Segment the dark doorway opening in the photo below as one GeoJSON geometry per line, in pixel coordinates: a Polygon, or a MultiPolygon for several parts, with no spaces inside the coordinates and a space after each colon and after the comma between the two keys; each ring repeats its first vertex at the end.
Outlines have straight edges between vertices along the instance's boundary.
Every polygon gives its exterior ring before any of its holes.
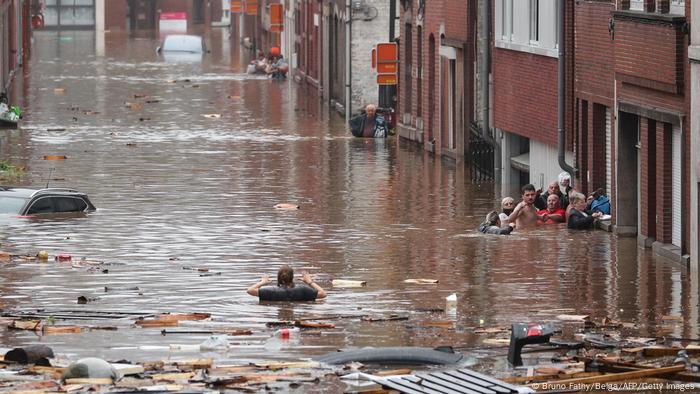
{"type": "Polygon", "coordinates": [[[617,193],[616,226],[618,234],[634,236],[638,234],[639,220],[639,146],[639,116],[630,113],[620,112],[617,151],[617,182],[616,187],[617,193]]]}
{"type": "Polygon", "coordinates": [[[193,23],[203,23],[205,22],[204,9],[204,0],[194,0],[193,3],[193,23]]]}

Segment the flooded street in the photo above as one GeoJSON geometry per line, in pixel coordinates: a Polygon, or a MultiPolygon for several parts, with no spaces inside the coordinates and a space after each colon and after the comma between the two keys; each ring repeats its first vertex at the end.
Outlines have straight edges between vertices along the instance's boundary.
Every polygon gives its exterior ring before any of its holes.
{"type": "MultiPolygon", "coordinates": [[[[698,288],[686,268],[654,258],[650,250],[638,249],[636,238],[619,238],[605,231],[573,232],[560,227],[517,232],[508,237],[485,236],[475,230],[485,214],[499,205],[501,194],[490,184],[473,184],[464,165],[435,158],[407,141],[353,139],[339,116],[301,85],[244,74],[248,55],[221,30],[213,30],[206,36],[211,52],[201,60],[163,58],[155,53],[158,39],[114,33],[96,36],[94,32],[35,32],[33,54],[21,92],[14,93],[27,114],[21,129],[0,132],[0,153],[13,164],[27,166],[23,185],[69,187],[86,192],[98,210],[84,217],[53,219],[5,218],[0,231],[1,248],[12,253],[33,255],[42,250],[73,255],[73,263],[4,263],[0,280],[1,301],[5,311],[45,310],[139,314],[166,312],[211,312],[212,322],[181,324],[180,328],[218,327],[252,329],[255,335],[235,338],[230,352],[207,354],[225,360],[299,359],[342,349],[369,346],[429,346],[482,347],[470,328],[478,326],[508,326],[515,321],[537,322],[553,318],[558,308],[636,324],[630,335],[698,338],[698,288]],[[244,291],[264,274],[273,276],[282,264],[312,273],[329,297],[316,303],[262,304],[244,291]],[[334,319],[337,328],[304,332],[293,346],[270,346],[267,322],[336,315],[355,315],[359,318],[334,319]],[[331,279],[364,280],[366,288],[331,288],[331,279]],[[393,314],[410,317],[405,321],[364,322],[359,315],[386,316],[393,314]],[[459,297],[456,315],[433,311],[445,307],[445,297],[453,293],[459,297]],[[83,258],[107,262],[107,273],[77,264],[83,258]],[[438,279],[437,286],[403,283],[410,278],[438,279]],[[454,329],[434,328],[424,322],[455,321],[454,329]],[[298,211],[272,209],[278,203],[300,204],[298,211]],[[80,295],[98,299],[83,306],[75,302],[80,295]],[[42,160],[45,155],[67,155],[67,161],[42,160]],[[682,315],[682,321],[661,321],[666,315],[682,315]]],[[[92,331],[79,334],[40,336],[32,332],[0,330],[4,347],[41,343],[73,358],[88,356],[137,361],[202,354],[177,345],[197,345],[209,335],[161,335],[161,329],[128,329],[133,319],[88,322],[119,327],[118,331],[92,331]]]]}

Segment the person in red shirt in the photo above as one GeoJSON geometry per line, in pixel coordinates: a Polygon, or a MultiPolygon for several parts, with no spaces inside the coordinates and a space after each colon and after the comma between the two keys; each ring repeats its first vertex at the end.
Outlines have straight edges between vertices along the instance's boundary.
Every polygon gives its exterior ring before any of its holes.
{"type": "Polygon", "coordinates": [[[554,194],[550,194],[547,198],[547,208],[537,211],[538,219],[538,224],[551,224],[564,223],[566,220],[566,212],[562,209],[561,209],[558,195],[554,194]]]}

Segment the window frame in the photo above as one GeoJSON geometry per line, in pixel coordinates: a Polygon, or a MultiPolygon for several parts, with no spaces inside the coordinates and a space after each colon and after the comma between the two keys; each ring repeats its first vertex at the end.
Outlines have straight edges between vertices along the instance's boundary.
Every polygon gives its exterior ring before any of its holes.
{"type": "Polygon", "coordinates": [[[629,6],[629,10],[636,11],[645,11],[645,9],[644,0],[630,0],[629,6]]]}

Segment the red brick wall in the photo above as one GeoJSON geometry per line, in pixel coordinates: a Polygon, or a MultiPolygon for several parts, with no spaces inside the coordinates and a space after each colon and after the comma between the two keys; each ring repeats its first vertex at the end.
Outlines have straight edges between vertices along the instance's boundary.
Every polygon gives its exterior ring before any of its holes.
{"type": "Polygon", "coordinates": [[[575,85],[577,97],[593,100],[609,107],[613,108],[615,45],[608,30],[608,24],[610,13],[614,8],[613,3],[584,1],[576,2],[575,13],[576,36],[575,41],[575,85]]]}
{"type": "MultiPolygon", "coordinates": [[[[493,104],[492,108],[495,127],[535,140],[556,146],[557,142],[557,110],[558,58],[536,55],[524,52],[492,47],[493,104]]],[[[572,151],[575,131],[573,84],[574,78],[574,8],[570,5],[574,2],[567,2],[565,27],[566,63],[566,85],[565,114],[566,148],[572,151]]],[[[492,19],[496,13],[492,12],[492,19]]]]}
{"type": "Polygon", "coordinates": [[[680,30],[669,24],[652,23],[618,18],[615,22],[615,71],[617,79],[639,86],[675,93],[680,93],[677,89],[679,83],[683,82],[682,46],[683,42],[680,30]]]}
{"type": "MultiPolygon", "coordinates": [[[[690,193],[689,184],[689,171],[690,119],[687,115],[690,110],[690,72],[687,57],[687,37],[681,30],[680,24],[638,22],[625,19],[616,21],[615,50],[615,63],[617,94],[619,100],[636,104],[644,108],[656,108],[666,112],[684,114],[682,125],[684,131],[682,144],[684,151],[682,192],[683,196],[682,212],[687,212],[689,208],[690,193]]],[[[640,186],[647,176],[655,178],[656,186],[651,185],[649,192],[656,195],[656,201],[641,201],[641,211],[649,214],[647,221],[657,220],[655,230],[650,226],[646,230],[642,228],[642,234],[654,237],[661,242],[670,243],[672,231],[671,207],[671,149],[670,145],[671,133],[669,124],[656,122],[655,133],[648,136],[650,145],[655,144],[655,158],[650,151],[646,158],[642,156],[640,162],[642,172],[647,171],[640,180],[640,186]]],[[[687,246],[689,242],[689,221],[683,214],[683,253],[687,253],[687,246]]],[[[686,2],[686,15],[689,15],[690,2],[686,2]]],[[[645,219],[642,214],[642,226],[645,219]]]]}
{"type": "MultiPolygon", "coordinates": [[[[436,143],[436,153],[442,146],[440,127],[440,117],[438,112],[440,96],[440,81],[444,78],[437,67],[440,63],[439,47],[441,43],[440,26],[444,23],[444,34],[447,39],[464,43],[475,38],[472,34],[475,8],[471,2],[435,0],[425,3],[422,26],[422,42],[419,41],[416,19],[419,5],[417,0],[413,0],[411,18],[407,18],[403,8],[399,7],[401,16],[400,31],[401,42],[400,51],[400,61],[402,65],[406,55],[405,23],[409,23],[412,27],[412,82],[410,92],[402,87],[407,86],[405,73],[401,73],[399,92],[401,103],[405,103],[408,96],[412,97],[410,109],[402,105],[397,109],[402,113],[407,112],[412,114],[414,119],[418,117],[423,118],[423,128],[426,140],[430,129],[436,143]],[[434,35],[436,47],[433,61],[436,66],[434,77],[433,108],[429,107],[429,98],[431,94],[429,90],[429,36],[434,35]],[[422,88],[419,92],[418,60],[419,46],[422,46],[422,88]],[[431,125],[429,113],[433,112],[431,125]],[[419,112],[419,100],[422,104],[419,112]]],[[[455,70],[463,76],[466,88],[464,101],[458,98],[458,102],[464,102],[463,108],[458,108],[457,117],[464,112],[466,123],[471,119],[472,103],[471,95],[473,90],[471,70],[466,63],[463,70],[455,70]]],[[[471,56],[465,63],[473,62],[473,55],[469,52],[471,46],[467,45],[462,52],[462,56],[466,57],[471,56]]],[[[403,119],[400,113],[399,119],[403,119]]],[[[409,126],[415,126],[415,122],[409,126]]]]}
{"type": "MultiPolygon", "coordinates": [[[[494,48],[492,61],[493,85],[493,106],[494,126],[501,129],[552,145],[557,145],[557,59],[523,52],[504,49],[494,48]]],[[[570,111],[567,119],[572,120],[570,111]]]]}

